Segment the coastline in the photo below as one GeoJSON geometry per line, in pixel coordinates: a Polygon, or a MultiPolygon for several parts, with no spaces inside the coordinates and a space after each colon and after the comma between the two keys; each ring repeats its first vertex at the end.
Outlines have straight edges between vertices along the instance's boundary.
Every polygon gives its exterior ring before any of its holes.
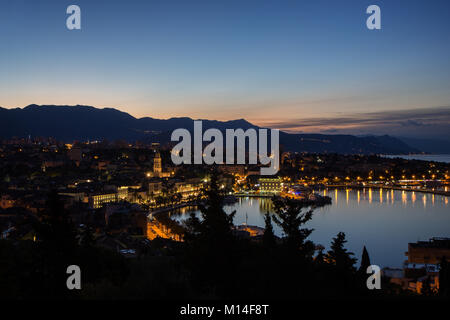
{"type": "Polygon", "coordinates": [[[392,159],[399,158],[407,160],[427,161],[436,162],[446,163],[450,163],[450,154],[426,154],[420,153],[418,154],[406,154],[402,155],[402,154],[397,155],[383,154],[378,155],[381,157],[392,159]]]}
{"type": "Polygon", "coordinates": [[[356,185],[352,186],[340,185],[327,185],[326,188],[343,189],[365,189],[372,188],[377,189],[382,188],[380,189],[394,190],[412,192],[416,192],[432,194],[446,196],[450,196],[450,192],[448,191],[435,190],[425,189],[418,189],[407,187],[407,188],[392,186],[381,185],[371,186],[360,186],[356,185]]]}

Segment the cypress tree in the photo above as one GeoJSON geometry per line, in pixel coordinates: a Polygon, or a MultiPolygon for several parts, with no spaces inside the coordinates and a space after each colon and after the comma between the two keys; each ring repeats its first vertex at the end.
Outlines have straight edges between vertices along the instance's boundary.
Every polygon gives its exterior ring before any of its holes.
{"type": "Polygon", "coordinates": [[[365,274],[368,267],[371,265],[369,255],[367,250],[365,246],[364,245],[361,260],[360,268],[359,271],[360,273],[365,274]]]}

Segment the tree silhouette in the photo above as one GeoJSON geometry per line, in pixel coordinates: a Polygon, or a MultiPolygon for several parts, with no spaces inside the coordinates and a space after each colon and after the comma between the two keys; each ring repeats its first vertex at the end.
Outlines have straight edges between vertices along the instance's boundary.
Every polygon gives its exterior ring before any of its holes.
{"type": "Polygon", "coordinates": [[[219,188],[217,170],[212,172],[209,188],[203,191],[206,197],[205,202],[199,206],[201,213],[201,220],[192,213],[186,224],[187,231],[184,238],[187,245],[187,266],[190,270],[194,286],[201,287],[213,295],[224,296],[231,294],[235,264],[234,256],[236,252],[235,247],[235,239],[233,233],[234,226],[233,222],[235,211],[228,215],[223,209],[223,194],[219,188]]]}
{"type": "Polygon", "coordinates": [[[448,261],[447,261],[445,256],[444,255],[441,259],[440,263],[439,278],[439,295],[445,297],[449,297],[450,295],[450,267],[448,261]]]}
{"type": "Polygon", "coordinates": [[[265,228],[264,233],[262,238],[263,244],[263,246],[267,249],[272,249],[274,248],[276,243],[275,236],[273,231],[272,220],[269,213],[266,213],[264,217],[265,224],[265,228]]]}
{"type": "Polygon", "coordinates": [[[64,206],[56,191],[52,191],[48,197],[45,210],[40,214],[40,223],[35,226],[37,238],[41,252],[41,260],[36,264],[45,280],[44,288],[42,288],[42,293],[43,297],[54,297],[63,298],[71,295],[66,286],[66,270],[69,265],[76,264],[74,256],[77,245],[74,230],[71,222],[64,209],[64,206]]]}
{"type": "Polygon", "coordinates": [[[313,255],[315,247],[313,243],[306,239],[314,229],[302,228],[310,219],[311,221],[313,209],[303,211],[304,207],[303,203],[297,200],[286,198],[276,197],[272,198],[274,208],[276,215],[273,215],[273,219],[277,225],[282,228],[284,235],[282,239],[282,245],[278,247],[275,257],[277,261],[278,268],[281,272],[278,276],[278,280],[277,295],[282,295],[287,298],[292,297],[306,296],[310,292],[314,285],[311,273],[313,266],[313,255]]]}
{"type": "Polygon", "coordinates": [[[326,263],[325,259],[325,255],[323,251],[324,251],[325,247],[321,245],[317,245],[316,248],[317,252],[318,251],[317,255],[316,255],[314,260],[316,265],[320,267],[321,266],[322,266],[326,263]]]}
{"type": "Polygon", "coordinates": [[[92,230],[90,227],[86,226],[81,233],[80,236],[79,244],[84,248],[91,248],[95,243],[92,230]]]}
{"type": "Polygon", "coordinates": [[[300,201],[288,198],[274,197],[272,200],[274,205],[274,209],[277,214],[272,217],[275,223],[281,227],[285,235],[284,242],[288,250],[291,252],[301,253],[306,258],[311,258],[314,251],[314,246],[311,241],[305,241],[314,229],[300,228],[312,218],[313,208],[305,212],[302,212],[304,206],[300,201]]]}
{"type": "Polygon", "coordinates": [[[343,270],[349,270],[354,271],[354,265],[357,259],[356,259],[351,256],[355,255],[351,252],[348,252],[344,246],[347,241],[345,238],[345,233],[339,232],[335,238],[333,238],[331,245],[331,250],[328,251],[327,256],[327,260],[334,265],[339,268],[343,270]]]}
{"type": "Polygon", "coordinates": [[[345,233],[339,232],[335,238],[333,238],[329,251],[327,252],[326,259],[329,265],[328,277],[329,283],[327,284],[332,291],[334,295],[356,295],[359,290],[362,289],[362,281],[363,277],[358,277],[354,264],[356,263],[357,259],[353,257],[353,253],[348,251],[344,246],[346,242],[345,233]]]}
{"type": "Polygon", "coordinates": [[[369,255],[367,250],[365,246],[364,245],[363,249],[359,271],[361,274],[365,274],[368,267],[371,265],[369,255]]]}

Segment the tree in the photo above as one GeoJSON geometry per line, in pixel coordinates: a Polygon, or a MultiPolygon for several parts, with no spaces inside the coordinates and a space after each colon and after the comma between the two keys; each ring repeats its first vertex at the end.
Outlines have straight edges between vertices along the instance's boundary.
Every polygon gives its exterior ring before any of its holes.
{"type": "Polygon", "coordinates": [[[305,205],[298,200],[278,197],[273,197],[272,200],[276,215],[273,215],[273,219],[277,225],[282,228],[284,235],[282,239],[282,245],[276,250],[274,259],[277,261],[277,267],[280,271],[277,279],[279,284],[276,290],[278,295],[282,294],[286,298],[294,296],[305,296],[310,293],[315,284],[311,274],[313,264],[314,244],[310,241],[306,239],[314,229],[302,228],[310,219],[311,221],[313,209],[303,211],[305,205]]]}
{"type": "Polygon", "coordinates": [[[272,216],[275,223],[281,227],[285,235],[284,242],[287,248],[291,252],[302,253],[302,256],[311,258],[314,251],[314,246],[311,241],[305,241],[314,229],[301,228],[301,226],[307,223],[312,217],[313,208],[305,212],[302,212],[304,206],[300,201],[288,198],[274,197],[272,199],[277,216],[272,216]]]}
{"type": "Polygon", "coordinates": [[[76,245],[75,232],[71,221],[67,213],[64,208],[64,205],[56,191],[52,191],[48,197],[46,204],[46,208],[40,215],[40,222],[36,229],[37,233],[37,239],[43,244],[62,251],[73,249],[76,245]]]}
{"type": "Polygon", "coordinates": [[[52,191],[49,196],[46,205],[46,209],[40,214],[40,221],[35,227],[41,253],[41,258],[36,267],[44,278],[46,279],[44,288],[42,288],[43,296],[61,298],[69,295],[66,285],[66,269],[68,265],[76,264],[74,251],[75,253],[77,249],[77,245],[73,226],[56,191],[52,191]]]}
{"type": "Polygon", "coordinates": [[[365,246],[364,245],[361,260],[361,262],[359,272],[362,274],[366,274],[366,272],[367,268],[371,265],[369,255],[367,250],[365,246]]]}
{"type": "Polygon", "coordinates": [[[80,236],[79,244],[84,248],[88,248],[92,247],[95,243],[95,241],[92,230],[90,227],[86,226],[81,233],[80,236]]]}
{"type": "Polygon", "coordinates": [[[325,247],[324,246],[319,244],[319,245],[316,246],[316,251],[318,251],[317,255],[316,255],[314,260],[316,265],[319,266],[321,266],[325,264],[326,263],[325,259],[325,255],[323,251],[324,251],[325,247]]]}
{"type": "Polygon", "coordinates": [[[208,241],[216,246],[229,242],[232,238],[232,231],[234,226],[233,221],[236,212],[234,210],[231,214],[227,214],[223,209],[223,195],[218,186],[218,177],[216,171],[212,175],[208,190],[204,190],[206,198],[206,203],[199,205],[202,219],[201,221],[193,215],[187,220],[188,232],[188,239],[202,239],[208,241]]]}
{"type": "Polygon", "coordinates": [[[365,281],[366,277],[359,277],[354,266],[357,259],[353,257],[353,253],[348,251],[344,246],[346,242],[345,233],[339,232],[335,238],[333,238],[329,251],[327,252],[326,259],[328,265],[326,277],[327,283],[324,284],[331,295],[341,296],[350,295],[354,295],[363,293],[368,290],[362,290],[365,288],[365,281]]]}
{"type": "Polygon", "coordinates": [[[439,295],[445,297],[449,297],[450,295],[450,267],[448,262],[447,261],[445,255],[441,260],[440,264],[439,277],[439,295]]]}
{"type": "Polygon", "coordinates": [[[234,226],[233,221],[235,211],[228,215],[223,209],[223,195],[220,190],[218,184],[218,176],[217,171],[213,171],[208,189],[204,191],[206,198],[205,203],[199,206],[201,213],[201,220],[192,213],[186,224],[187,231],[184,238],[187,245],[187,252],[186,261],[192,277],[192,285],[200,289],[207,290],[210,295],[224,296],[229,295],[233,292],[232,285],[234,279],[234,275],[237,271],[234,256],[236,254],[235,245],[235,239],[233,233],[234,226]]]}
{"type": "Polygon", "coordinates": [[[266,213],[264,218],[265,222],[265,229],[262,240],[263,242],[264,247],[268,249],[272,249],[274,248],[276,243],[275,236],[273,231],[272,220],[269,213],[266,213]]]}
{"type": "Polygon", "coordinates": [[[331,250],[328,251],[327,256],[327,260],[338,268],[344,270],[354,271],[354,264],[356,263],[356,259],[352,257],[354,255],[353,252],[348,252],[344,245],[347,241],[345,238],[345,233],[339,232],[333,240],[331,244],[331,250]]]}

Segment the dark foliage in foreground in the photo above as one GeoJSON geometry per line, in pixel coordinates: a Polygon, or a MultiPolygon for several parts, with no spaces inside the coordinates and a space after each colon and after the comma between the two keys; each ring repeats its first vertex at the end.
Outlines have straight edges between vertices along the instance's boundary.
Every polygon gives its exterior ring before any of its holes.
{"type": "Polygon", "coordinates": [[[128,268],[122,257],[115,252],[95,247],[88,240],[87,236],[80,246],[76,239],[72,224],[64,213],[64,208],[55,191],[49,196],[46,211],[42,213],[39,223],[35,225],[36,241],[27,240],[14,242],[4,240],[0,241],[0,298],[15,299],[61,299],[74,298],[82,296],[82,292],[75,290],[71,291],[67,289],[66,282],[68,276],[66,272],[68,265],[77,265],[81,267],[83,283],[87,284],[104,281],[117,285],[122,285],[128,274],[128,268]]]}
{"type": "MultiPolygon", "coordinates": [[[[114,252],[94,246],[91,232],[87,228],[78,242],[73,226],[64,213],[64,209],[55,194],[50,195],[46,210],[35,227],[37,241],[0,241],[0,298],[65,299],[78,298],[89,299],[174,299],[184,298],[195,299],[235,298],[274,299],[331,298],[386,296],[391,292],[389,286],[383,284],[383,290],[375,292],[366,289],[367,274],[355,268],[356,259],[345,248],[345,233],[339,233],[333,240],[329,251],[324,254],[324,247],[315,245],[307,239],[313,230],[305,227],[314,212],[311,208],[307,210],[299,203],[293,200],[277,198],[273,199],[276,215],[265,217],[266,232],[261,241],[255,241],[240,236],[234,229],[233,221],[234,213],[228,214],[223,210],[223,196],[217,182],[217,174],[212,174],[210,187],[206,191],[207,199],[201,208],[201,219],[192,215],[186,224],[185,242],[181,243],[160,239],[152,241],[153,248],[158,248],[159,255],[146,254],[134,259],[127,259],[114,252]],[[66,267],[74,264],[80,266],[82,271],[82,290],[66,290],[66,267]],[[284,230],[285,237],[279,239],[273,235],[272,220],[284,230]]],[[[362,265],[370,263],[366,249],[362,265]]],[[[448,275],[448,268],[443,261],[444,271],[448,275]]]]}

